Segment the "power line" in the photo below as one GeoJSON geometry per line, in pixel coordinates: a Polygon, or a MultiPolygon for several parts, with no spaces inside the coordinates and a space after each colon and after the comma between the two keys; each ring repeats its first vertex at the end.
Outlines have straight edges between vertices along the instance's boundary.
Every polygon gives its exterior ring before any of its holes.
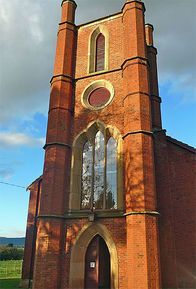
{"type": "Polygon", "coordinates": [[[26,187],[14,184],[0,181],[0,184],[2,184],[15,187],[22,188],[26,189],[26,187]]]}

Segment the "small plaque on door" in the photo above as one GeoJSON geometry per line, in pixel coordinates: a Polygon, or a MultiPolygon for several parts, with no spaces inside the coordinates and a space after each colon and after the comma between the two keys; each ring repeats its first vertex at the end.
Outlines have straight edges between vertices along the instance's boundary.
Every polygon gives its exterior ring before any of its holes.
{"type": "Polygon", "coordinates": [[[95,268],[96,266],[96,262],[90,262],[90,268],[95,268]]]}

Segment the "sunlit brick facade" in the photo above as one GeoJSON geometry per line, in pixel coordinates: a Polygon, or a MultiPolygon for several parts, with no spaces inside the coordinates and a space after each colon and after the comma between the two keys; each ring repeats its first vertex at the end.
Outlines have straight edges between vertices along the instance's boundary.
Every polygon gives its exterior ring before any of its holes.
{"type": "Polygon", "coordinates": [[[54,72],[51,82],[51,90],[43,176],[37,180],[29,187],[30,199],[22,280],[21,285],[28,287],[33,282],[33,289],[168,289],[196,289],[194,248],[195,244],[195,191],[196,185],[194,176],[195,168],[195,152],[192,147],[166,136],[166,131],[162,128],[156,57],[157,51],[153,43],[153,26],[145,23],[145,4],[138,0],[126,1],[120,12],[79,26],[75,25],[76,2],[72,0],[63,0],[62,5],[62,17],[58,33],[54,72]],[[88,142],[87,152],[90,156],[88,161],[92,175],[84,170],[85,156],[84,147],[88,142]],[[101,141],[96,139],[99,131],[102,136],[103,150],[102,162],[95,157],[101,154],[101,141]],[[109,150],[108,143],[110,139],[114,141],[114,151],[109,150]],[[110,166],[112,152],[115,157],[115,165],[110,166]],[[100,186],[100,179],[103,174],[103,180],[100,186]],[[108,194],[109,182],[111,188],[108,194]]]}

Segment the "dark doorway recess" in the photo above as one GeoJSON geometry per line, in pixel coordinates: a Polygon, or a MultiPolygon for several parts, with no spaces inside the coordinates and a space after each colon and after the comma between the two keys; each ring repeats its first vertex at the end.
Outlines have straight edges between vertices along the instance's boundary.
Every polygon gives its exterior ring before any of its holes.
{"type": "Polygon", "coordinates": [[[110,289],[110,256],[107,245],[106,244],[102,237],[101,237],[97,234],[92,240],[89,245],[86,252],[85,261],[85,289],[110,289]]]}

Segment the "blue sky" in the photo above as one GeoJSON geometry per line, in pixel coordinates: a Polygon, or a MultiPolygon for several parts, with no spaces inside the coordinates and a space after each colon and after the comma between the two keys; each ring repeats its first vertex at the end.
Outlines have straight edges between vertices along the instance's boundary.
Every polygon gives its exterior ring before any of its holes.
{"type": "MultiPolygon", "coordinates": [[[[1,145],[0,150],[0,181],[19,185],[25,188],[14,187],[3,184],[0,184],[0,236],[7,236],[11,237],[20,236],[24,236],[25,225],[27,217],[27,209],[29,196],[29,192],[25,189],[32,181],[42,174],[44,152],[42,148],[44,142],[47,118],[44,114],[36,113],[31,119],[20,122],[20,118],[15,124],[21,132],[21,136],[19,133],[15,135],[15,139],[18,139],[18,143],[12,143],[7,137],[7,143],[2,144],[1,138],[2,132],[0,135],[0,141],[1,145]]],[[[5,128],[1,130],[8,136],[12,134],[5,128]]]]}
{"type": "MultiPolygon", "coordinates": [[[[0,0],[1,7],[0,16],[0,50],[2,54],[0,62],[0,182],[7,182],[26,187],[36,178],[42,174],[44,152],[42,148],[45,140],[49,94],[49,81],[52,75],[52,68],[54,60],[55,46],[57,26],[60,18],[60,1],[46,0],[28,0],[24,1],[16,0],[8,1],[0,0]],[[18,17],[20,11],[20,20],[18,17]]],[[[195,36],[194,28],[196,24],[193,19],[194,12],[193,5],[196,9],[195,0],[187,0],[190,5],[180,0],[146,0],[147,15],[147,21],[155,25],[155,44],[158,49],[160,95],[163,101],[162,110],[163,127],[167,130],[168,135],[194,146],[196,142],[196,136],[194,129],[196,122],[196,93],[194,80],[195,60],[195,36]]],[[[0,236],[24,236],[26,223],[29,193],[25,189],[6,185],[0,183],[0,236]]],[[[77,19],[78,23],[91,20],[120,10],[123,0],[101,0],[97,1],[83,0],[78,4],[77,19]]]]}

